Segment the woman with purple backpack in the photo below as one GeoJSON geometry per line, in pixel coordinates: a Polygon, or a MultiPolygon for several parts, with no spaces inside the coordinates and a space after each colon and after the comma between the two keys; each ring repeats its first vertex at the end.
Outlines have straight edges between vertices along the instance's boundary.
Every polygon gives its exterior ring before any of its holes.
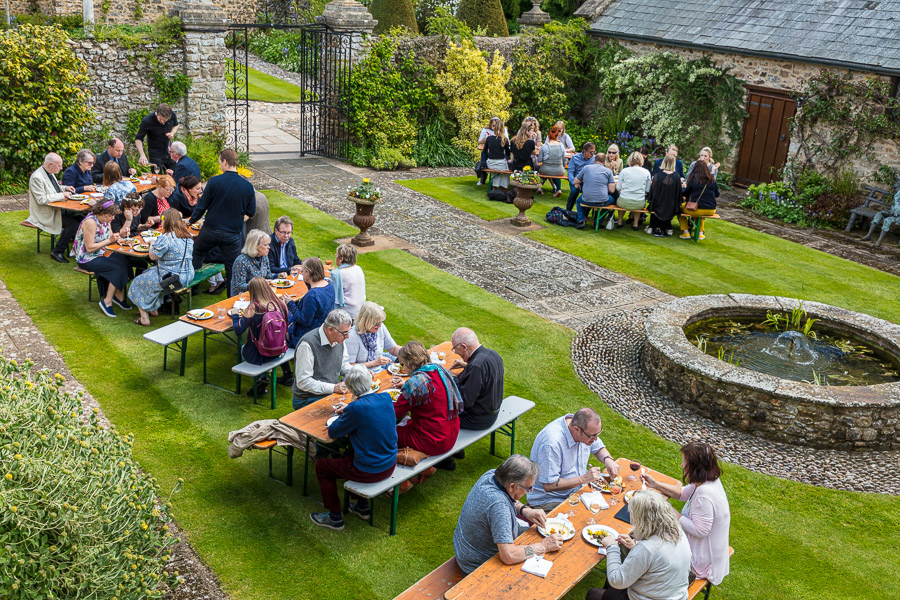
{"type": "MultiPolygon", "coordinates": [[[[244,361],[256,365],[260,365],[278,357],[268,356],[260,352],[260,346],[272,347],[281,345],[286,349],[288,313],[287,307],[274,293],[266,280],[261,277],[255,277],[250,280],[248,288],[250,304],[241,312],[232,310],[233,327],[235,334],[239,336],[248,331],[248,340],[242,345],[241,354],[244,361]],[[283,325],[280,334],[282,339],[270,339],[273,334],[274,328],[266,325],[266,332],[262,331],[264,327],[264,318],[268,312],[280,313],[283,325]]],[[[257,380],[255,394],[260,396],[266,393],[268,381],[267,377],[261,377],[257,380]]],[[[254,391],[252,387],[247,395],[254,396],[254,391]]]]}

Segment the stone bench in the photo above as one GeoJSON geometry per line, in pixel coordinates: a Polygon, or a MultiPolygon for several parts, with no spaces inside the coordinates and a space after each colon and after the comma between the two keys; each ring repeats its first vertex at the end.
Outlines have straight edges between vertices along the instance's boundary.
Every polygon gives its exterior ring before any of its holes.
{"type": "Polygon", "coordinates": [[[200,327],[180,321],[176,322],[154,330],[143,335],[143,338],[153,343],[163,346],[164,350],[164,362],[163,366],[165,371],[167,364],[167,352],[170,346],[174,346],[176,350],[180,352],[180,364],[179,375],[183,377],[185,368],[186,356],[187,340],[190,336],[203,331],[200,327]]]}
{"type": "Polygon", "coordinates": [[[256,385],[258,378],[270,372],[270,382],[269,389],[271,409],[276,409],[276,371],[278,367],[293,360],[295,353],[295,348],[288,348],[284,355],[266,362],[261,365],[255,365],[244,361],[232,367],[232,372],[243,376],[252,377],[254,386],[254,405],[257,401],[257,392],[256,385]]]}

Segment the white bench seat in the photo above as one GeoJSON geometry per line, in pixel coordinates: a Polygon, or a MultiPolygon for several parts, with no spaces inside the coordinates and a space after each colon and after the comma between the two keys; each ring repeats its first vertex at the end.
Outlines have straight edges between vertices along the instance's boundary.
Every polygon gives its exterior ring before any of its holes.
{"type": "MultiPolygon", "coordinates": [[[[490,452],[494,455],[495,443],[495,434],[499,432],[510,437],[510,454],[514,453],[515,433],[515,420],[535,407],[535,402],[516,396],[508,396],[503,401],[494,424],[486,429],[478,430],[461,429],[454,447],[445,454],[424,459],[414,466],[397,465],[389,478],[373,483],[362,483],[346,480],[344,486],[346,491],[368,499],[376,498],[386,492],[391,492],[391,513],[390,534],[394,535],[396,531],[396,518],[400,484],[404,482],[489,435],[491,436],[490,452]]],[[[368,523],[373,524],[374,509],[368,523]]],[[[345,507],[348,503],[348,498],[345,493],[345,507]]]]}
{"type": "Polygon", "coordinates": [[[174,346],[181,353],[179,375],[184,376],[186,354],[187,340],[190,336],[202,331],[202,328],[196,326],[185,322],[177,321],[175,322],[154,330],[143,335],[143,338],[156,344],[163,346],[164,350],[164,370],[166,369],[167,361],[167,352],[169,346],[174,346]]]}
{"type": "Polygon", "coordinates": [[[254,404],[257,400],[256,387],[256,380],[267,373],[270,373],[270,387],[271,409],[276,409],[276,371],[278,367],[293,360],[295,353],[295,348],[288,348],[284,355],[280,357],[266,362],[261,365],[255,365],[244,361],[231,368],[233,372],[239,375],[253,378],[254,382],[254,404]]]}

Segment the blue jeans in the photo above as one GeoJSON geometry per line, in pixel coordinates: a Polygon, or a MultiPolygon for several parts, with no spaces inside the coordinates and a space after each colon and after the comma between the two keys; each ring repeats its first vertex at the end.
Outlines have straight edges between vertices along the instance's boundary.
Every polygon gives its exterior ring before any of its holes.
{"type": "Polygon", "coordinates": [[[601,208],[615,204],[615,200],[610,197],[607,202],[603,203],[592,203],[594,202],[587,203],[580,201],[577,202],[577,220],[579,223],[584,222],[585,218],[585,212],[582,207],[585,207],[589,209],[594,208],[601,208]]]}
{"type": "Polygon", "coordinates": [[[581,194],[581,190],[577,189],[570,181],[570,191],[569,195],[567,199],[566,208],[567,211],[571,211],[575,205],[578,198],[581,194]]]}
{"type": "Polygon", "coordinates": [[[322,396],[306,398],[299,398],[293,395],[292,400],[292,405],[294,410],[297,410],[315,402],[316,402],[328,396],[322,396]]]}

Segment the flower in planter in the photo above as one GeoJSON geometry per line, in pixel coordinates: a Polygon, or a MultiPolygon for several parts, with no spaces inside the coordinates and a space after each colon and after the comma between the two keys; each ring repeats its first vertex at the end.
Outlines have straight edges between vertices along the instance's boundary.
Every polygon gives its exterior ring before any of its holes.
{"type": "Polygon", "coordinates": [[[376,204],[381,203],[381,192],[380,188],[375,186],[368,178],[364,178],[362,182],[355,187],[348,187],[347,192],[348,196],[354,199],[357,203],[376,204]]]}
{"type": "Polygon", "coordinates": [[[522,171],[516,171],[509,176],[511,181],[521,185],[541,185],[542,181],[536,172],[532,171],[530,167],[524,166],[522,171]]]}

